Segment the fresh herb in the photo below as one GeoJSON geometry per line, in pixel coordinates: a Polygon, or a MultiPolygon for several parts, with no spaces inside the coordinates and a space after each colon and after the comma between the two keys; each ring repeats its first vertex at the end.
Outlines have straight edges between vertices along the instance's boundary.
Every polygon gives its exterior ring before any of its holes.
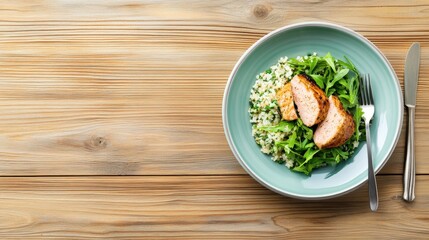
{"type": "Polygon", "coordinates": [[[267,126],[259,127],[259,129],[270,132],[284,132],[288,133],[291,132],[294,126],[294,125],[292,122],[282,121],[280,123],[275,126],[267,126]]]}
{"type": "Polygon", "coordinates": [[[315,55],[305,56],[307,57],[292,58],[288,60],[289,65],[293,68],[293,75],[304,73],[310,76],[321,89],[324,90],[328,97],[333,94],[337,95],[342,103],[345,109],[353,113],[358,104],[359,74],[352,62],[345,56],[345,61],[338,59],[336,59],[329,53],[322,57],[315,55]]]}

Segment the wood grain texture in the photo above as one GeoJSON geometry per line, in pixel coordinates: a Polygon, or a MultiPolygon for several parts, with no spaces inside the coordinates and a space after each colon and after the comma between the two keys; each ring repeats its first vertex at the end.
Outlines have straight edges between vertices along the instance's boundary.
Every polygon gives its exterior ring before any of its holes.
{"type": "Polygon", "coordinates": [[[429,96],[429,5],[428,0],[374,1],[329,0],[211,1],[187,0],[181,1],[121,0],[33,0],[11,1],[0,0],[0,139],[0,239],[131,239],[266,239],[324,238],[329,239],[359,238],[368,239],[425,239],[429,234],[429,96]],[[402,201],[402,172],[405,153],[405,122],[398,145],[388,163],[378,176],[380,207],[376,214],[369,211],[366,186],[339,198],[321,201],[303,201],[280,196],[264,188],[247,175],[234,158],[225,140],[221,119],[221,102],[226,81],[235,63],[247,48],[268,32],[291,23],[320,20],[337,23],[353,29],[367,37],[383,52],[392,64],[403,86],[403,71],[405,55],[411,42],[421,42],[422,52],[416,115],[416,146],[417,168],[416,200],[412,204],[402,201]]]}
{"type": "Polygon", "coordinates": [[[401,197],[401,176],[383,176],[379,178],[380,207],[376,214],[369,211],[366,186],[352,193],[335,199],[320,201],[304,201],[283,197],[264,188],[248,176],[181,176],[89,177],[35,177],[29,178],[11,177],[2,177],[0,183],[0,239],[46,239],[50,238],[61,239],[114,238],[112,237],[154,239],[175,237],[179,239],[240,239],[283,238],[292,239],[314,237],[329,239],[424,239],[429,235],[429,176],[419,175],[417,179],[417,197],[414,203],[410,204],[404,202],[401,197]]]}
{"type": "MultiPolygon", "coordinates": [[[[37,1],[0,1],[0,150],[0,175],[136,175],[245,174],[229,150],[224,137],[221,120],[221,104],[224,86],[233,66],[243,52],[258,39],[271,30],[292,23],[310,20],[332,21],[349,27],[363,34],[376,44],[390,60],[402,82],[404,58],[409,44],[418,40],[422,45],[421,74],[417,102],[416,125],[417,173],[429,173],[429,156],[425,151],[429,143],[429,99],[425,93],[429,90],[429,30],[429,3],[425,1],[305,1],[195,1],[82,1],[37,1]]],[[[402,173],[405,141],[403,130],[401,141],[383,173],[402,173]]]]}

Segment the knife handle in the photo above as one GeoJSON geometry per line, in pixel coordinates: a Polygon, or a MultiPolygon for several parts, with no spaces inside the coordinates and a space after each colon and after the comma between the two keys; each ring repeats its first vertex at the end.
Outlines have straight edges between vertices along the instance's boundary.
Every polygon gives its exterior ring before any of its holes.
{"type": "Polygon", "coordinates": [[[415,158],[414,135],[414,129],[415,111],[415,107],[408,107],[408,114],[409,118],[408,122],[407,145],[407,152],[405,164],[404,179],[404,188],[403,199],[412,202],[415,198],[415,158]]]}

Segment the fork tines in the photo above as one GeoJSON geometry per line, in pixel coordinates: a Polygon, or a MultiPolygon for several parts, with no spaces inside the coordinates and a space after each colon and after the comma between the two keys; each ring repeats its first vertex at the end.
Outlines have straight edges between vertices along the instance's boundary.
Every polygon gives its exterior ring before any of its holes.
{"type": "Polygon", "coordinates": [[[361,104],[364,105],[370,105],[374,103],[373,97],[372,94],[372,90],[370,80],[370,75],[368,74],[362,74],[361,81],[359,88],[360,88],[361,100],[361,104]]]}

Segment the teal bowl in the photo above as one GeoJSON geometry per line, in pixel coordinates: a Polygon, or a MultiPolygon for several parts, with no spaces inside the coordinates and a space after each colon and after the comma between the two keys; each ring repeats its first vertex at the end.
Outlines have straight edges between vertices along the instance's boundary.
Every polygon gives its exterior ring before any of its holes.
{"type": "Polygon", "coordinates": [[[343,59],[345,55],[353,62],[361,73],[370,73],[375,105],[375,114],[371,127],[371,135],[374,166],[376,173],[386,164],[398,141],[403,119],[403,101],[399,82],[394,70],[386,58],[376,46],[363,36],[347,28],[334,24],[318,22],[307,22],[283,27],[268,34],[251,46],[242,56],[233,69],[226,86],[223,100],[222,115],[225,134],[231,149],[238,161],[247,172],[260,183],[273,191],[283,195],[301,199],[322,199],[335,197],[349,192],[356,189],[367,181],[367,158],[366,143],[362,141],[351,158],[335,166],[324,167],[314,170],[310,176],[291,171],[283,165],[273,162],[269,156],[262,153],[252,137],[248,111],[250,91],[256,79],[256,75],[273,65],[283,56],[294,57],[316,52],[320,55],[324,55],[329,52],[335,57],[343,59]]]}

